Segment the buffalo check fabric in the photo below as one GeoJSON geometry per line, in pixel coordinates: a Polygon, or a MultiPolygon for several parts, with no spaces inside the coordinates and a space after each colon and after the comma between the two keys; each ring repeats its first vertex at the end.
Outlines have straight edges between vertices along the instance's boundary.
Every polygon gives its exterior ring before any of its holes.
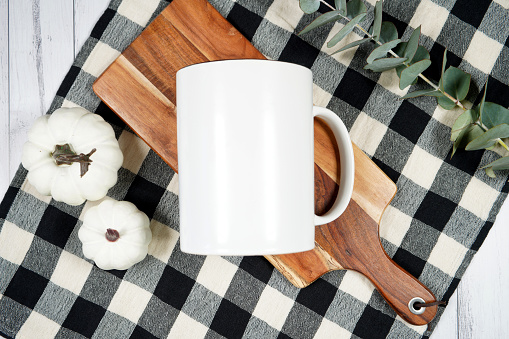
{"type": "MultiPolygon", "coordinates": [[[[92,83],[169,2],[156,0],[113,0],[96,25],[59,89],[49,113],[61,106],[81,106],[102,116],[113,126],[125,158],[117,183],[108,193],[109,198],[131,201],[150,217],[153,236],[146,259],[125,271],[103,271],[84,258],[77,234],[86,211],[97,201],[73,207],[40,195],[26,180],[27,171],[20,167],[0,206],[0,334],[6,337],[36,338],[242,338],[415,338],[428,337],[439,320],[442,310],[429,326],[411,326],[398,317],[366,278],[353,271],[330,272],[305,289],[295,288],[262,257],[239,257],[199,256],[182,253],[179,246],[178,176],[104,104],[92,93],[92,83]]],[[[495,179],[490,178],[479,168],[498,156],[492,151],[460,152],[451,158],[450,128],[460,112],[442,110],[432,98],[399,100],[409,89],[400,90],[395,72],[373,73],[362,68],[373,46],[368,44],[334,55],[325,42],[344,26],[344,22],[333,23],[301,36],[295,35],[320,14],[304,15],[295,0],[211,0],[212,5],[268,58],[301,64],[313,70],[315,104],[330,108],[343,119],[353,140],[398,185],[398,193],[383,215],[380,232],[385,249],[394,260],[429,287],[439,300],[448,300],[490,229],[509,189],[506,171],[495,179]]],[[[433,65],[424,73],[431,79],[438,79],[443,52],[447,47],[449,63],[472,74],[472,85],[467,100],[475,103],[489,78],[488,100],[509,106],[509,3],[505,0],[391,0],[384,4],[384,19],[393,22],[405,40],[418,25],[422,26],[421,42],[430,52],[433,65]]],[[[354,31],[337,48],[363,36],[360,31],[354,31]]],[[[368,28],[373,18],[371,13],[363,26],[368,28]]],[[[375,1],[368,0],[366,4],[371,11],[375,1]]],[[[329,10],[322,4],[320,12],[329,10]]]]}

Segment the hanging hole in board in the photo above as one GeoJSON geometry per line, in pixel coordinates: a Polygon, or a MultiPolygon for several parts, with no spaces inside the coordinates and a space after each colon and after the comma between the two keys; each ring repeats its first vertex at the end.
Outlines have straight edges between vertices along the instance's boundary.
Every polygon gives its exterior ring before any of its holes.
{"type": "Polygon", "coordinates": [[[425,302],[422,298],[418,297],[413,297],[409,302],[408,306],[410,310],[413,314],[419,315],[425,312],[425,307],[416,307],[415,304],[418,303],[423,303],[425,302]]]}

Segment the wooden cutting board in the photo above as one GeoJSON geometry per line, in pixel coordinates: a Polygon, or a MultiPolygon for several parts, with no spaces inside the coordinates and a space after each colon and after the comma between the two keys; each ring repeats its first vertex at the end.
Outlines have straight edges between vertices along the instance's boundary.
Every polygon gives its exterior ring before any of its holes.
{"type": "MultiPolygon", "coordinates": [[[[174,0],[112,64],[97,80],[93,86],[95,93],[114,111],[174,170],[178,172],[176,106],[176,72],[181,68],[191,64],[216,60],[233,59],[266,59],[263,55],[257,50],[205,0],[174,0]]],[[[293,254],[266,256],[269,261],[297,287],[306,287],[326,272],[341,269],[350,269],[358,271],[370,279],[387,301],[402,318],[415,325],[422,325],[430,322],[436,313],[436,306],[426,308],[423,314],[418,315],[411,313],[408,304],[413,297],[421,297],[426,303],[435,301],[434,295],[426,287],[391,260],[382,248],[378,233],[378,223],[384,210],[396,193],[396,185],[354,144],[355,165],[356,169],[353,197],[348,207],[341,217],[333,222],[316,228],[315,248],[310,251],[293,254]]],[[[315,192],[317,213],[324,213],[333,202],[337,191],[338,174],[337,153],[331,132],[321,120],[315,118],[315,192]]]]}

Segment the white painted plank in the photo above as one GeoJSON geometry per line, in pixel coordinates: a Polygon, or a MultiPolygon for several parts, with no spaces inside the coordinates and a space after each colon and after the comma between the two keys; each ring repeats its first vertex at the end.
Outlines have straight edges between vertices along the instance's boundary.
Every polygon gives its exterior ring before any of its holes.
{"type": "Polygon", "coordinates": [[[40,0],[41,29],[43,49],[42,53],[44,72],[43,80],[45,91],[44,104],[44,114],[48,109],[57,91],[74,60],[74,29],[73,6],[72,1],[66,0],[40,0]]]}
{"type": "Polygon", "coordinates": [[[14,174],[20,162],[22,146],[26,139],[27,133],[35,118],[45,113],[74,58],[73,11],[72,1],[64,0],[10,0],[9,5],[9,29],[10,121],[10,180],[14,174]]]}
{"type": "Polygon", "coordinates": [[[458,337],[457,327],[458,329],[457,314],[457,309],[458,291],[456,291],[449,300],[449,303],[441,317],[439,322],[437,326],[431,336],[431,339],[451,339],[458,337]]]}
{"type": "Polygon", "coordinates": [[[10,181],[9,167],[9,99],[8,56],[8,0],[0,0],[0,199],[2,199],[6,192],[10,181]]]}
{"type": "Polygon", "coordinates": [[[509,338],[509,309],[507,305],[509,298],[509,247],[507,243],[509,236],[509,201],[506,201],[503,206],[491,231],[467,270],[459,286],[458,315],[458,334],[460,339],[481,338],[509,338]]]}
{"type": "Polygon", "coordinates": [[[103,13],[107,8],[110,0],[74,0],[75,31],[75,54],[76,56],[83,44],[89,36],[95,24],[103,13]]]}

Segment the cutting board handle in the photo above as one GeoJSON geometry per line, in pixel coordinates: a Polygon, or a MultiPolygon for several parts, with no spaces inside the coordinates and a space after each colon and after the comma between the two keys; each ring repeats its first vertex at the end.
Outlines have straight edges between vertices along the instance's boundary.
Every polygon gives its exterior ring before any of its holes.
{"type": "Polygon", "coordinates": [[[426,303],[437,301],[435,297],[431,291],[418,280],[389,258],[382,246],[378,232],[378,224],[353,200],[349,203],[350,214],[356,218],[339,218],[327,227],[317,227],[316,237],[324,249],[346,269],[354,270],[366,276],[374,285],[399,316],[409,323],[416,325],[424,325],[430,322],[437,312],[437,306],[426,307],[423,313],[419,314],[413,313],[409,306],[410,301],[415,298],[420,298],[426,303]]]}
{"type": "Polygon", "coordinates": [[[437,311],[437,306],[426,307],[417,311],[412,305],[415,301],[428,303],[437,301],[435,297],[427,287],[388,257],[381,245],[372,253],[378,252],[369,259],[378,261],[370,264],[356,268],[369,279],[395,311],[400,316],[406,321],[415,325],[424,325],[430,322],[434,317],[437,311]],[[378,267],[375,269],[371,268],[378,267]]]}

